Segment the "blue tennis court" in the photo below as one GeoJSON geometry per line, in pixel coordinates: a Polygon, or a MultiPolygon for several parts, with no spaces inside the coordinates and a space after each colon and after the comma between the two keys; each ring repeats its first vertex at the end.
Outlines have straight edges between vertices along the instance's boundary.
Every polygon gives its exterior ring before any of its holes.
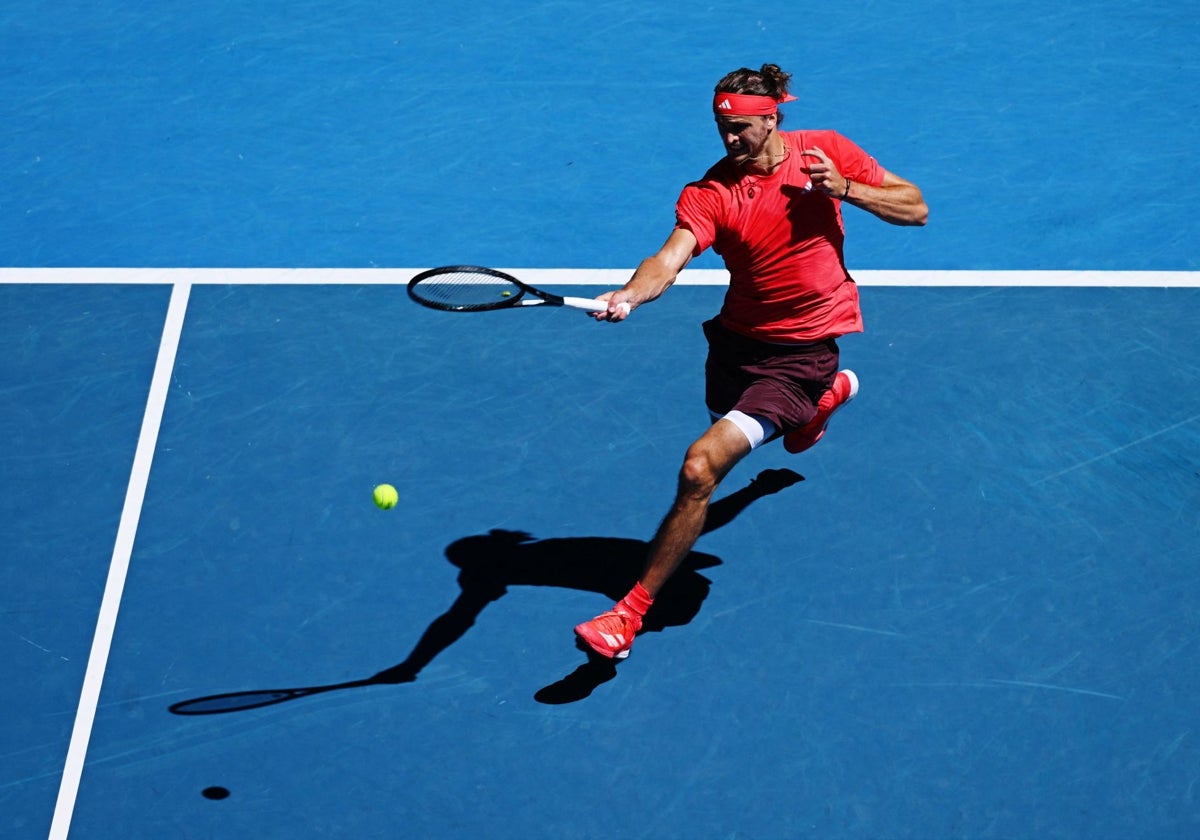
{"type": "Polygon", "coordinates": [[[0,601],[5,678],[0,686],[0,834],[6,837],[294,837],[1183,838],[1200,834],[1195,707],[1200,592],[1200,360],[1194,18],[1179,6],[882,4],[754,12],[571,2],[415,8],[378,4],[34,4],[1,12],[0,297],[0,514],[8,527],[0,601]],[[863,389],[819,446],[796,457],[770,445],[748,457],[723,484],[705,532],[627,660],[614,668],[584,659],[570,629],[623,595],[672,496],[680,457],[704,425],[701,323],[721,306],[720,261],[707,253],[663,299],[616,326],[562,310],[449,315],[413,306],[401,286],[418,268],[457,261],[512,267],[585,296],[613,287],[668,235],[677,191],[721,155],[707,100],[724,71],[776,60],[801,83],[785,127],[834,126],[926,192],[930,226],[906,231],[847,210],[847,259],[862,285],[867,331],[841,343],[863,389]],[[400,489],[396,509],[377,510],[370,493],[382,481],[400,489]]]}

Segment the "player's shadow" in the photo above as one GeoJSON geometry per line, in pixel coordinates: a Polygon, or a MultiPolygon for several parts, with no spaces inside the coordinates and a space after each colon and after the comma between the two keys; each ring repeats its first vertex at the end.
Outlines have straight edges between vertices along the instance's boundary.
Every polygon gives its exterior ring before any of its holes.
{"type": "MultiPolygon", "coordinates": [[[[368,678],[329,685],[225,693],[183,701],[169,707],[172,713],[183,715],[219,714],[262,707],[320,693],[376,685],[401,684],[415,681],[420,671],[460,638],[472,627],[487,605],[503,597],[509,586],[552,586],[600,593],[614,602],[623,597],[641,572],[649,545],[644,541],[612,537],[536,538],[526,532],[497,530],[460,539],[446,547],[446,558],[459,569],[460,594],[449,608],[430,624],[405,660],[368,678]]],[[[698,613],[712,582],[698,571],[721,564],[719,557],[693,550],[659,594],[644,621],[643,632],[655,632],[689,623],[698,613]]],[[[788,469],[765,470],[747,485],[710,505],[704,530],[705,534],[728,523],[752,502],[803,480],[802,476],[788,469]]],[[[538,702],[558,704],[584,699],[600,684],[615,677],[616,667],[612,661],[590,653],[586,662],[564,678],[535,692],[538,702]]]]}

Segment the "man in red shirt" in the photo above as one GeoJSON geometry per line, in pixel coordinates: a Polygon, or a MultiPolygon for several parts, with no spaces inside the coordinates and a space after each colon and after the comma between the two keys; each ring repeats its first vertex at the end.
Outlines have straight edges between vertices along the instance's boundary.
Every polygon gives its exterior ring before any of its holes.
{"type": "Polygon", "coordinates": [[[837,337],[863,330],[857,287],[844,267],[841,205],[849,203],[895,225],[925,225],[929,211],[918,187],[885,169],[847,138],[828,130],[780,131],[779,103],[796,99],[787,92],[790,75],[769,63],[756,71],[744,67],[725,76],[716,86],[712,109],[727,154],[701,178],[685,187],[676,205],[677,225],[660,250],[642,262],[624,288],[599,296],[610,305],[597,319],[617,322],[667,290],[690,260],[709,246],[722,256],[731,278],[720,314],[703,325],[710,346],[706,366],[706,402],[714,423],[686,451],[675,501],[655,535],[641,580],[612,609],[574,628],[581,646],[607,658],[625,659],[655,596],[692,548],[703,527],[708,505],[716,486],[739,461],[762,443],[781,436],[788,451],[800,452],[818,442],[832,413],[856,395],[859,383],[851,370],[839,371],[837,337]]]}

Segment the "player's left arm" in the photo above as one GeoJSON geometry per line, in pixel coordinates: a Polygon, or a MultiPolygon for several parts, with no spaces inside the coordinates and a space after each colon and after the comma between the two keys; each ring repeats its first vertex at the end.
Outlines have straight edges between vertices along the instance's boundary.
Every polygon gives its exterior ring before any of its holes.
{"type": "Polygon", "coordinates": [[[920,189],[913,183],[884,169],[881,186],[874,186],[843,178],[841,197],[843,201],[867,211],[887,222],[897,225],[924,226],[928,219],[928,208],[920,189]]]}
{"type": "Polygon", "coordinates": [[[813,186],[830,196],[852,204],[892,224],[921,226],[927,223],[928,209],[920,189],[913,183],[881,167],[882,177],[879,187],[845,175],[822,148],[814,146],[801,152],[810,159],[806,170],[812,179],[813,186]]]}

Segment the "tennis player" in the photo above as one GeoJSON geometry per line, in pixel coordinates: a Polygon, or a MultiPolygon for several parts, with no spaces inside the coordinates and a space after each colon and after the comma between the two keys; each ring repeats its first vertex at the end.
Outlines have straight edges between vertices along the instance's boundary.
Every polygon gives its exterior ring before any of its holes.
{"type": "Polygon", "coordinates": [[[796,100],[788,91],[791,75],[767,63],[758,72],[744,67],[727,75],[716,85],[712,108],[726,155],[699,180],[684,187],[676,205],[677,225],[658,253],[643,260],[625,287],[599,296],[610,305],[596,319],[615,322],[664,293],[691,259],[709,247],[722,256],[731,278],[720,314],[703,324],[709,347],[706,365],[706,403],[714,422],[686,451],[674,503],[655,534],[641,579],[612,609],[574,628],[581,647],[608,658],[625,659],[655,597],[692,548],[703,528],[709,502],[718,484],[737,463],[758,446],[781,436],[789,452],[802,452],[820,440],[833,413],[856,396],[859,381],[852,371],[839,369],[838,336],[863,331],[858,291],[844,264],[842,207],[848,203],[895,225],[925,225],[929,211],[918,186],[885,169],[852,141],[832,130],[780,131],[779,103],[796,100]]]}

